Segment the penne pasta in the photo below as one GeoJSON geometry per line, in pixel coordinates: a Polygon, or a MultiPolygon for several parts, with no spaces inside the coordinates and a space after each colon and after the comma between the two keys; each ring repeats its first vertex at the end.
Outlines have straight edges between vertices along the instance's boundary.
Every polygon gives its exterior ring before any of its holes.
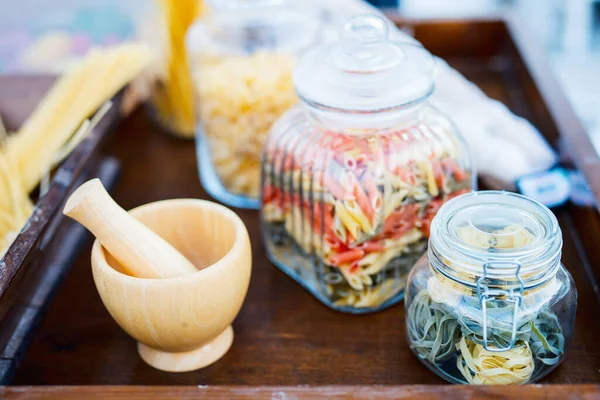
{"type": "Polygon", "coordinates": [[[344,200],[343,205],[346,211],[350,216],[359,226],[362,231],[363,232],[371,236],[374,232],[373,226],[367,217],[364,213],[362,208],[358,204],[356,201],[348,200],[344,200]]]}
{"type": "Polygon", "coordinates": [[[321,134],[311,150],[311,154],[325,154],[323,148],[333,152],[327,157],[317,157],[307,162],[304,148],[295,152],[293,140],[279,146],[274,141],[266,151],[267,157],[273,157],[273,162],[265,164],[266,178],[263,185],[263,204],[273,204],[281,211],[278,215],[268,207],[269,215],[264,217],[265,221],[274,221],[273,216],[284,215],[286,231],[302,251],[297,257],[309,261],[314,273],[309,276],[328,276],[326,284],[321,290],[336,306],[357,308],[378,306],[404,290],[403,280],[411,267],[405,260],[418,258],[425,251],[431,219],[444,201],[468,189],[468,181],[457,183],[453,162],[443,162],[448,154],[427,142],[436,138],[433,133],[419,133],[416,128],[408,127],[402,132],[375,143],[345,134],[326,132],[321,134]],[[306,246],[307,240],[327,245],[306,246]],[[339,281],[331,282],[332,276],[339,277],[339,281]]]}
{"type": "Polygon", "coordinates": [[[392,193],[387,201],[385,202],[383,216],[384,214],[384,219],[388,218],[394,210],[398,209],[409,194],[409,190],[403,189],[399,190],[399,191],[392,193]]]}
{"type": "Polygon", "coordinates": [[[360,234],[360,224],[354,219],[352,215],[348,210],[343,201],[339,200],[335,202],[335,210],[336,214],[348,232],[354,239],[358,239],[360,234]]]}
{"type": "Polygon", "coordinates": [[[382,270],[392,259],[400,255],[400,250],[396,247],[392,247],[379,254],[379,257],[372,263],[363,269],[363,274],[368,275],[372,275],[376,274],[382,270]]]}

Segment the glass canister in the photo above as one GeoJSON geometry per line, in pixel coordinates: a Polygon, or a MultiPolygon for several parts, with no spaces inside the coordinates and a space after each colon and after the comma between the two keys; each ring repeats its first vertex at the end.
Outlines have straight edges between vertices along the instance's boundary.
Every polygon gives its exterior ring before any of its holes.
{"type": "Polygon", "coordinates": [[[438,209],[448,199],[471,190],[474,180],[468,155],[463,143],[450,120],[428,104],[427,99],[433,89],[434,60],[423,47],[388,41],[386,21],[376,15],[360,15],[349,20],[342,30],[342,42],[310,49],[301,59],[294,72],[294,83],[301,102],[275,123],[265,145],[262,168],[262,207],[261,218],[267,255],[273,263],[297,281],[325,304],[340,311],[362,313],[378,310],[402,300],[407,273],[426,250],[430,222],[438,209]]]}
{"type": "Polygon", "coordinates": [[[440,376],[453,383],[492,385],[522,384],[537,381],[555,368],[563,360],[571,339],[576,309],[577,293],[571,276],[561,264],[562,235],[556,218],[548,208],[523,196],[506,192],[482,191],[457,197],[441,207],[432,223],[428,254],[419,261],[409,276],[405,303],[407,328],[410,347],[423,363],[440,376]]]}
{"type": "Polygon", "coordinates": [[[192,69],[199,120],[197,132],[197,152],[200,176],[204,188],[215,199],[234,207],[259,209],[260,173],[260,158],[265,139],[272,124],[286,111],[298,102],[293,86],[291,75],[298,55],[319,40],[321,23],[319,12],[308,4],[286,0],[211,0],[205,17],[191,27],[186,39],[188,53],[192,69]]]}

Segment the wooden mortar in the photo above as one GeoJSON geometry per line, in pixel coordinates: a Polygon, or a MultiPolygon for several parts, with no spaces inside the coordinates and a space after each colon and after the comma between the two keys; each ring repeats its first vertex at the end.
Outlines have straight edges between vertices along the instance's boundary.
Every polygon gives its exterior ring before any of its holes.
{"type": "Polygon", "coordinates": [[[138,351],[143,360],[157,369],[174,372],[190,371],[208,366],[222,357],[229,349],[233,340],[232,322],[240,310],[248,288],[251,270],[251,248],[247,231],[241,219],[232,211],[223,206],[203,200],[179,199],[151,203],[131,210],[130,214],[164,239],[195,265],[198,271],[188,275],[162,279],[144,279],[126,275],[117,261],[96,240],[92,250],[92,269],[96,286],[103,302],[114,319],[128,334],[138,341],[138,351]]]}

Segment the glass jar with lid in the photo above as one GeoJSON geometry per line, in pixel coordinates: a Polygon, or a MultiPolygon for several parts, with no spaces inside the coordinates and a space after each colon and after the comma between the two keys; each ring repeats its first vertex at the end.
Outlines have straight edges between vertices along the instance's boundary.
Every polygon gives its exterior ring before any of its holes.
{"type": "Polygon", "coordinates": [[[194,85],[199,120],[196,137],[200,178],[205,189],[211,196],[230,206],[244,208],[259,208],[260,174],[260,161],[263,144],[272,123],[286,111],[298,102],[293,86],[291,75],[297,56],[320,39],[321,32],[320,13],[312,6],[289,0],[211,0],[205,17],[192,25],[186,37],[186,44],[194,85]]]}
{"type": "Polygon", "coordinates": [[[576,309],[577,295],[573,280],[560,261],[562,242],[561,231],[555,217],[548,208],[523,196],[506,192],[483,191],[463,195],[452,200],[441,207],[432,223],[428,254],[419,261],[409,276],[405,301],[406,323],[410,347],[423,363],[440,376],[453,383],[493,385],[521,384],[537,381],[551,371],[563,360],[571,339],[576,309]]]}
{"type": "Polygon", "coordinates": [[[301,103],[289,111],[274,124],[265,145],[262,168],[262,198],[261,219],[266,250],[270,260],[328,306],[338,310],[353,313],[364,313],[381,309],[402,300],[407,273],[426,250],[430,222],[440,206],[451,198],[471,190],[474,180],[469,158],[463,142],[450,120],[430,105],[427,100],[433,89],[434,60],[430,53],[420,46],[388,41],[386,21],[376,15],[359,15],[349,20],[343,28],[340,43],[313,48],[300,59],[292,78],[301,103]]]}

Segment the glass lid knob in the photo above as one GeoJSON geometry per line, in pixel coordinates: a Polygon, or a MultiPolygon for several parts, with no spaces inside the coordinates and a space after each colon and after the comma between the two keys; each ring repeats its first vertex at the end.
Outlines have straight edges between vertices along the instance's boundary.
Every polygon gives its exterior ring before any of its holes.
{"type": "Polygon", "coordinates": [[[389,29],[385,20],[378,15],[368,14],[363,14],[351,18],[344,26],[340,33],[341,43],[340,50],[335,63],[337,67],[345,71],[352,72],[371,72],[391,68],[404,60],[404,57],[401,50],[388,41],[389,29]]]}
{"type": "Polygon", "coordinates": [[[388,28],[386,23],[380,16],[370,15],[359,15],[352,18],[346,22],[341,33],[341,38],[345,43],[361,45],[370,45],[386,41],[388,37],[388,28]]]}
{"type": "Polygon", "coordinates": [[[339,42],[314,48],[307,52],[298,63],[294,73],[294,84],[301,99],[312,105],[351,111],[370,111],[385,110],[411,103],[419,99],[425,99],[433,89],[433,74],[434,60],[431,54],[422,47],[410,43],[393,41],[394,36],[390,34],[391,27],[386,20],[378,15],[370,14],[361,14],[349,19],[341,29],[339,42]]]}

